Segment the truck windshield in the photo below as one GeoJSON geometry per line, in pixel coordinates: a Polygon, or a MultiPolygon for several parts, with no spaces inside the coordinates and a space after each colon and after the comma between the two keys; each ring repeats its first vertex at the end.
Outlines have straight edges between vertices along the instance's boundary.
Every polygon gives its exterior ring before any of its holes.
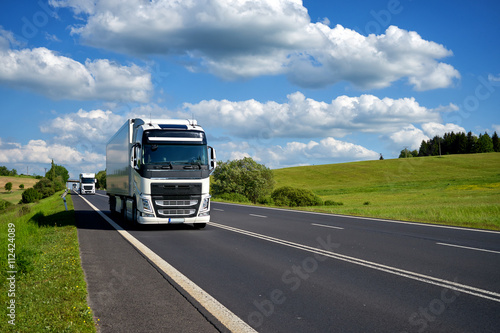
{"type": "Polygon", "coordinates": [[[170,144],[171,145],[163,144],[145,144],[143,147],[142,163],[147,164],[156,164],[179,165],[208,165],[207,145],[192,145],[170,144]]]}
{"type": "Polygon", "coordinates": [[[94,179],[92,178],[81,178],[81,182],[87,184],[94,183],[94,179]]]}

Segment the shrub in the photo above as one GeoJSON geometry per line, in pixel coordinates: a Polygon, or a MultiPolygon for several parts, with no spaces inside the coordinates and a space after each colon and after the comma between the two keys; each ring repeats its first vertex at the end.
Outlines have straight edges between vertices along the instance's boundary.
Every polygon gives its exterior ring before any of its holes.
{"type": "Polygon", "coordinates": [[[224,193],[214,196],[214,197],[225,201],[236,202],[247,203],[251,201],[247,198],[247,197],[242,194],[238,193],[224,193]]]}
{"type": "Polygon", "coordinates": [[[273,191],[271,195],[275,205],[280,206],[298,207],[299,206],[313,206],[322,205],[323,203],[320,197],[316,195],[311,191],[306,189],[299,189],[287,186],[281,187],[273,191]]]}
{"type": "Polygon", "coordinates": [[[42,197],[42,195],[34,188],[29,188],[23,192],[21,202],[24,203],[31,203],[40,200],[42,197]]]}
{"type": "Polygon", "coordinates": [[[266,195],[268,196],[265,196],[258,198],[257,202],[260,204],[267,205],[273,205],[274,203],[274,201],[270,195],[266,195]]]}
{"type": "Polygon", "coordinates": [[[13,184],[11,182],[7,182],[4,187],[6,191],[9,191],[9,193],[12,189],[13,184]]]}
{"type": "Polygon", "coordinates": [[[269,194],[274,186],[274,176],[272,170],[248,157],[242,159],[219,163],[213,174],[213,181],[211,186],[213,193],[217,195],[227,193],[238,193],[243,195],[254,203],[261,197],[269,194]]]}
{"type": "Polygon", "coordinates": [[[5,210],[13,205],[11,202],[1,199],[0,200],[0,211],[5,210]]]}

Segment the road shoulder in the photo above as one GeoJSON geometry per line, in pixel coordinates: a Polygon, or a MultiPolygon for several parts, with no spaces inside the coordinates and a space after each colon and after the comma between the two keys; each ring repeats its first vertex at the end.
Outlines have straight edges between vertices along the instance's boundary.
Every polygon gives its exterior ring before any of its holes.
{"type": "Polygon", "coordinates": [[[106,222],[85,203],[80,197],[73,196],[82,265],[86,278],[89,297],[89,305],[93,310],[98,332],[159,332],[164,331],[187,332],[219,332],[216,328],[163,277],[159,272],[106,222]]]}

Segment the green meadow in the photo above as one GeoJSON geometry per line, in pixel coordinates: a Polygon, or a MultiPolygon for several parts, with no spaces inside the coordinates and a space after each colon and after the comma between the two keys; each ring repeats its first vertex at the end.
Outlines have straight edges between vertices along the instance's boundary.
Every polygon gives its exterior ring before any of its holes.
{"type": "Polygon", "coordinates": [[[282,186],[290,186],[309,189],[323,199],[336,203],[328,206],[306,207],[300,209],[329,213],[442,224],[466,227],[500,230],[500,153],[485,153],[483,154],[453,155],[370,161],[325,165],[297,167],[274,170],[276,184],[275,188],[282,186]]]}

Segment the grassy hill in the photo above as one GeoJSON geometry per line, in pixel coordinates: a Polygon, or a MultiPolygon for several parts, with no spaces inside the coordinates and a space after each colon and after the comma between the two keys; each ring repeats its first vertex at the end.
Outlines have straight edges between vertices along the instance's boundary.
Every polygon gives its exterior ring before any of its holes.
{"type": "Polygon", "coordinates": [[[276,187],[287,186],[310,189],[324,200],[332,200],[343,205],[316,207],[315,211],[413,221],[427,222],[481,228],[500,230],[500,153],[489,153],[485,154],[451,155],[440,157],[427,157],[358,162],[339,164],[298,167],[273,170],[277,182],[276,187]]]}
{"type": "Polygon", "coordinates": [[[0,176],[0,199],[2,199],[10,202],[16,204],[20,201],[22,196],[22,192],[26,189],[34,186],[39,180],[35,178],[30,176],[0,176]],[[9,182],[13,184],[12,188],[12,192],[7,192],[5,189],[5,184],[9,182]],[[18,185],[24,184],[24,189],[20,189],[18,185]]]}

